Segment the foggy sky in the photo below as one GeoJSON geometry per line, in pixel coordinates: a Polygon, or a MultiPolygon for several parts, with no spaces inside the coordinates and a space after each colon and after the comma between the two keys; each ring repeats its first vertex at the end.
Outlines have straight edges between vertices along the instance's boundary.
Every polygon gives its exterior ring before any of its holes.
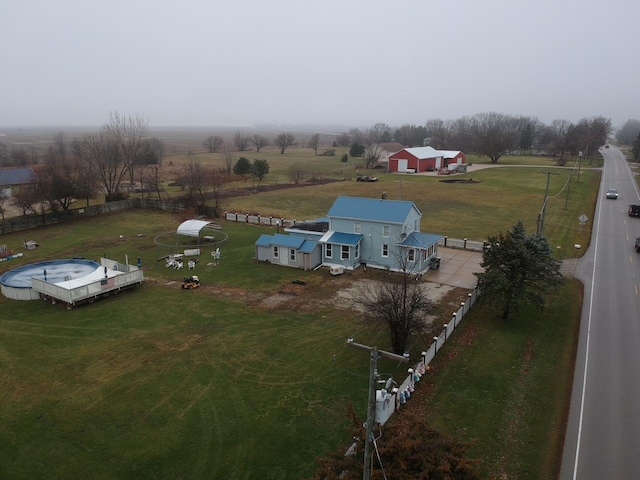
{"type": "Polygon", "coordinates": [[[630,118],[640,118],[640,2],[636,0],[463,0],[317,0],[224,0],[1,0],[0,5],[0,126],[28,126],[103,125],[111,112],[144,115],[152,126],[251,126],[257,124],[297,124],[369,126],[381,121],[390,125],[421,124],[432,118],[447,120],[483,112],[536,116],[546,124],[557,118],[574,121],[599,115],[611,118],[615,127],[630,118]]]}

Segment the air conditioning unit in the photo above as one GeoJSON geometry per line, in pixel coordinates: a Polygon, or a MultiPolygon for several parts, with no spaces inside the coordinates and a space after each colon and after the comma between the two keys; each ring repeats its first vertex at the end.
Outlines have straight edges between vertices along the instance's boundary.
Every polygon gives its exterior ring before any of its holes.
{"type": "Polygon", "coordinates": [[[330,270],[331,275],[342,275],[344,272],[344,267],[342,266],[332,266],[331,265],[330,270]]]}

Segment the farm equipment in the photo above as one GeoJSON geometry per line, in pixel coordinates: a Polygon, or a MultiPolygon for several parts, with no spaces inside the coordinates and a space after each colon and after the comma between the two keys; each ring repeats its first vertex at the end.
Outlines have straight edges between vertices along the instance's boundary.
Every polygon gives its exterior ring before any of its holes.
{"type": "Polygon", "coordinates": [[[182,284],[182,289],[192,289],[199,288],[200,284],[199,277],[195,275],[192,276],[184,278],[182,284]]]}

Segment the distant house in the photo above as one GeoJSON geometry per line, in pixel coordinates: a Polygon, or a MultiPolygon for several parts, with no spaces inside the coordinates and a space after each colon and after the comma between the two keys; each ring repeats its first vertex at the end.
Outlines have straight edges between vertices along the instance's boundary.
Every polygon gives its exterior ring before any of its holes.
{"type": "Polygon", "coordinates": [[[379,162],[387,164],[390,156],[403,149],[405,147],[401,143],[397,142],[389,142],[385,143],[381,143],[377,144],[377,145],[380,150],[380,157],[379,162]]]}
{"type": "Polygon", "coordinates": [[[390,172],[411,173],[416,173],[428,171],[436,171],[445,168],[450,168],[451,165],[461,165],[466,164],[466,155],[460,151],[437,150],[429,146],[424,147],[406,148],[401,150],[388,157],[388,168],[390,172]]]}
{"type": "Polygon", "coordinates": [[[397,271],[405,269],[415,273],[423,273],[430,268],[432,259],[437,258],[437,247],[442,235],[420,233],[421,213],[414,202],[350,197],[339,197],[328,212],[327,218],[311,223],[312,228],[298,224],[286,229],[289,234],[262,235],[256,243],[256,259],[309,270],[319,266],[338,267],[348,270],[353,270],[361,266],[397,271]]]}
{"type": "Polygon", "coordinates": [[[31,167],[23,167],[21,168],[6,168],[0,169],[0,197],[7,198],[11,197],[22,188],[34,185],[39,181],[37,176],[31,167]]]}

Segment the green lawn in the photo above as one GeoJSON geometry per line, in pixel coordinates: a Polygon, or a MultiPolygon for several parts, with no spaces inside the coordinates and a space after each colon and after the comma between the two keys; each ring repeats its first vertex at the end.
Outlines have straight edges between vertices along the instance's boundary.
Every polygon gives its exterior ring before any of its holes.
{"type": "MultiPolygon", "coordinates": [[[[45,302],[17,302],[0,297],[0,478],[151,478],[298,479],[314,472],[314,458],[342,441],[347,402],[352,402],[363,417],[368,385],[368,359],[344,346],[346,337],[353,335],[359,342],[389,348],[384,330],[342,310],[335,310],[329,300],[339,281],[322,272],[307,272],[254,262],[254,243],[260,234],[274,229],[222,222],[229,239],[221,244],[222,262],[218,267],[206,267],[207,251],[196,271],[204,286],[196,292],[178,288],[185,271],[168,270],[159,259],[172,248],[155,246],[154,237],[173,230],[190,216],[134,211],[3,236],[2,243],[17,251],[27,235],[42,245],[21,259],[0,264],[0,272],[41,259],[79,257],[142,260],[147,280],[139,289],[68,311],[45,302]],[[307,282],[285,305],[264,302],[291,287],[293,279],[307,282]]],[[[568,330],[559,333],[546,320],[526,315],[508,324],[497,322],[487,314],[473,312],[466,324],[478,326],[483,352],[467,358],[468,347],[461,346],[456,354],[464,366],[484,359],[479,379],[469,380],[471,403],[462,402],[446,415],[454,433],[465,439],[478,439],[474,454],[484,459],[486,472],[521,472],[517,463],[500,463],[507,436],[523,439],[514,459],[528,466],[560,454],[555,442],[562,429],[562,416],[545,425],[538,421],[546,401],[563,405],[571,382],[559,383],[567,389],[552,389],[545,367],[556,361],[557,372],[566,373],[573,359],[566,356],[573,325],[557,321],[568,330]],[[527,352],[530,338],[536,348],[529,378],[545,392],[552,392],[541,402],[533,396],[534,390],[515,381],[527,352]],[[564,347],[563,352],[546,350],[543,335],[553,335],[564,347]],[[522,413],[522,421],[513,425],[506,422],[512,413],[522,413]],[[494,422],[498,430],[483,428],[485,416],[494,422]],[[477,419],[467,412],[483,412],[477,419]]],[[[481,240],[509,229],[521,219],[532,233],[544,197],[546,178],[535,168],[502,167],[473,173],[474,184],[445,184],[437,177],[381,175],[378,184],[345,181],[278,192],[266,192],[230,200],[239,210],[306,220],[325,215],[337,195],[378,197],[384,189],[390,199],[414,200],[424,214],[422,231],[481,240]]],[[[580,184],[573,183],[566,211],[563,195],[550,199],[545,230],[561,252],[570,252],[574,243],[587,245],[590,226],[580,227],[576,217],[585,212],[592,219],[600,172],[583,171],[580,184]]],[[[465,370],[447,366],[435,378],[451,387],[432,399],[451,403],[465,370]]],[[[577,318],[578,290],[566,290],[567,306],[546,309],[547,316],[557,311],[565,318],[577,318]]],[[[551,178],[550,196],[560,191],[568,173],[551,178]]],[[[403,367],[385,364],[385,372],[402,379],[403,367]]]]}
{"type": "MultiPolygon", "coordinates": [[[[326,301],[332,289],[320,285],[331,276],[253,262],[253,242],[266,229],[242,225],[224,224],[230,240],[219,245],[224,256],[219,267],[206,267],[202,261],[196,268],[204,287],[193,292],[179,289],[183,272],[169,269],[156,260],[164,251],[152,242],[155,235],[175,229],[181,217],[138,210],[28,232],[42,246],[19,259],[0,264],[1,271],[46,258],[99,257],[142,259],[147,281],[138,289],[70,310],[43,301],[18,302],[1,297],[0,348],[0,476],[7,478],[153,478],[297,479],[314,471],[314,459],[340,442],[349,401],[364,411],[368,376],[366,359],[345,347],[345,339],[352,334],[365,342],[388,345],[384,333],[343,312],[336,312],[326,301]],[[308,282],[301,293],[316,299],[313,304],[275,306],[262,302],[290,285],[293,278],[308,282]]],[[[18,249],[24,234],[2,237],[10,248],[18,249]]]]}

